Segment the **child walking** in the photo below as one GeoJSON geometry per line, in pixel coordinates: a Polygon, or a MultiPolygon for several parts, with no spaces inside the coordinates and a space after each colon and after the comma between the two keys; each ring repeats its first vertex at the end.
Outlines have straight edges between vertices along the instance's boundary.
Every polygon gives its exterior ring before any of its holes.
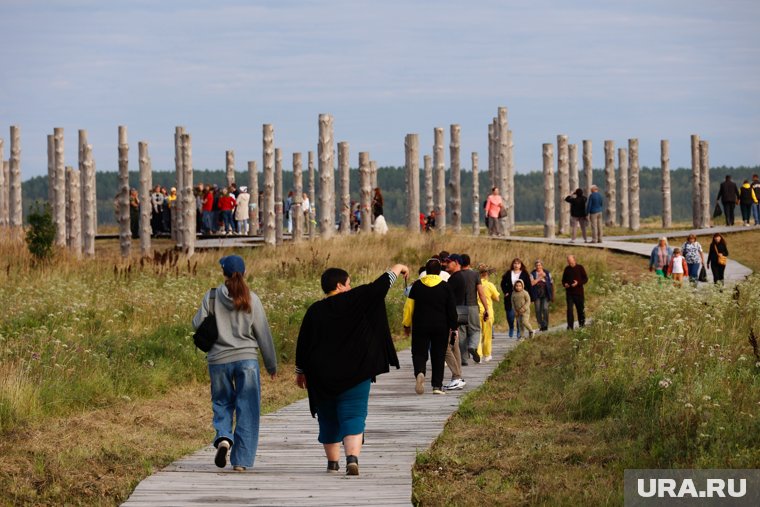
{"type": "Polygon", "coordinates": [[[530,296],[527,291],[524,290],[524,284],[522,280],[518,280],[514,282],[513,292],[511,296],[512,307],[514,310],[516,315],[518,327],[518,336],[522,334],[524,336],[523,332],[526,328],[529,332],[529,338],[533,338],[534,331],[529,322],[530,312],[530,296]]]}
{"type": "Polygon", "coordinates": [[[674,286],[679,288],[683,286],[683,280],[684,274],[688,273],[688,268],[686,260],[681,254],[681,248],[674,248],[672,257],[667,269],[668,274],[672,275],[674,282],[674,286]]]}

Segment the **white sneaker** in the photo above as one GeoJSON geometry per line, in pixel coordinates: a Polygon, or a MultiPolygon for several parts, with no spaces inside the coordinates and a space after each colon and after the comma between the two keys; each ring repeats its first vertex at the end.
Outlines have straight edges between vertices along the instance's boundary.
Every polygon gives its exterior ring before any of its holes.
{"type": "Polygon", "coordinates": [[[444,387],[447,390],[455,390],[462,389],[466,384],[466,382],[462,379],[453,379],[448,385],[444,387]]]}
{"type": "Polygon", "coordinates": [[[483,360],[486,362],[490,362],[492,360],[492,356],[490,355],[486,356],[485,356],[483,360]]]}
{"type": "Polygon", "coordinates": [[[415,390],[416,394],[420,395],[424,393],[424,382],[425,378],[424,374],[421,372],[419,373],[418,373],[416,377],[416,381],[415,390]]]}

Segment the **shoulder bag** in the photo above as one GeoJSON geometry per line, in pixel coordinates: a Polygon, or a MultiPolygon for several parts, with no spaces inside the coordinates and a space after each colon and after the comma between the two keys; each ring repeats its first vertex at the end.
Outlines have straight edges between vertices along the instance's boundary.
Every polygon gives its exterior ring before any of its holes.
{"type": "Polygon", "coordinates": [[[215,308],[215,300],[216,288],[212,288],[210,292],[209,313],[200,325],[193,336],[194,343],[197,348],[204,352],[209,352],[218,338],[218,332],[214,308],[215,308]]]}
{"type": "Polygon", "coordinates": [[[727,257],[718,251],[717,246],[718,245],[713,244],[713,247],[715,251],[717,259],[718,264],[723,265],[721,266],[726,266],[727,262],[727,257]]]}

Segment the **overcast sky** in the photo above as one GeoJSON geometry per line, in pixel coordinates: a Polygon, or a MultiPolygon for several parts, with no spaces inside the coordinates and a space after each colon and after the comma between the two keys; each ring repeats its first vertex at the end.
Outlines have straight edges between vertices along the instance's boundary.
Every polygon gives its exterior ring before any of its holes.
{"type": "Polygon", "coordinates": [[[137,141],[148,141],[154,170],[174,169],[174,126],[184,125],[192,135],[195,168],[223,168],[227,148],[235,150],[238,171],[245,168],[247,159],[261,161],[261,125],[274,124],[276,145],[283,148],[287,168],[293,151],[316,150],[319,112],[335,117],[335,141],[349,141],[352,167],[357,165],[359,151],[367,151],[381,165],[404,165],[404,134],[420,134],[421,156],[431,152],[434,126],[445,127],[447,146],[449,125],[457,122],[462,128],[462,167],[470,168],[470,151],[480,152],[481,170],[487,165],[487,126],[499,106],[507,106],[514,137],[516,169],[520,172],[541,169],[541,143],[556,142],[556,134],[569,134],[571,143],[593,139],[595,168],[603,166],[603,140],[612,138],[620,148],[631,137],[639,137],[641,165],[659,166],[659,139],[671,139],[671,168],[690,165],[689,136],[694,132],[709,140],[711,165],[756,165],[760,163],[760,1],[647,0],[627,1],[341,1],[176,1],[0,0],[0,136],[6,140],[4,158],[8,158],[8,126],[21,127],[23,179],[46,173],[46,136],[56,127],[65,127],[67,165],[76,165],[77,128],[87,129],[99,171],[117,169],[117,125],[128,126],[132,170],[137,170],[137,141]]]}

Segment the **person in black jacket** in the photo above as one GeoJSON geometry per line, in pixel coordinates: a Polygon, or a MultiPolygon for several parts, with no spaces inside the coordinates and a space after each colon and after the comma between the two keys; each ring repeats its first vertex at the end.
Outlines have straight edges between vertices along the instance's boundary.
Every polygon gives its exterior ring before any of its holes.
{"type": "Polygon", "coordinates": [[[571,331],[574,327],[574,322],[573,305],[577,310],[579,326],[584,328],[585,322],[585,299],[584,286],[588,281],[588,277],[584,267],[578,264],[574,255],[567,255],[567,265],[563,271],[562,284],[566,291],[567,317],[567,329],[571,331]]]}
{"type": "Polygon", "coordinates": [[[584,242],[588,242],[586,230],[587,220],[586,208],[587,198],[584,196],[582,188],[577,188],[574,193],[566,197],[565,201],[570,203],[571,225],[571,238],[570,243],[575,242],[577,226],[580,224],[580,226],[584,242]]]}
{"type": "Polygon", "coordinates": [[[347,475],[359,475],[358,462],[366,421],[370,384],[376,376],[389,371],[389,365],[400,368],[387,320],[385,297],[398,276],[408,277],[408,268],[398,263],[371,283],[351,289],[349,274],[340,268],[329,268],[322,274],[321,285],[326,297],[310,306],[305,314],[299,333],[296,349],[296,382],[299,387],[307,389],[311,414],[318,417],[319,429],[319,440],[324,446],[328,462],[328,471],[338,471],[341,440],[345,448],[347,475]]]}
{"type": "Polygon", "coordinates": [[[739,196],[739,191],[737,186],[731,179],[731,175],[725,175],[725,181],[720,186],[717,198],[718,201],[722,202],[724,210],[726,225],[733,226],[734,224],[734,212],[739,196]]]}
{"type": "MultiPolygon", "coordinates": [[[[519,279],[522,280],[526,291],[528,291],[531,298],[532,303],[534,299],[533,291],[531,289],[532,285],[530,279],[530,275],[519,258],[515,258],[512,262],[509,270],[505,272],[502,277],[500,285],[504,298],[504,304],[507,316],[509,331],[509,337],[514,337],[515,319],[515,313],[511,303],[511,297],[513,290],[513,283],[519,279]]],[[[517,329],[517,336],[518,340],[521,336],[521,330],[517,329]]]]}
{"type": "Polygon", "coordinates": [[[432,374],[431,384],[434,394],[445,394],[443,390],[443,382],[445,358],[450,336],[457,331],[458,324],[456,305],[454,295],[449,285],[440,278],[441,264],[439,259],[429,259],[424,267],[426,275],[415,281],[412,286],[404,308],[403,324],[405,332],[408,336],[411,328],[411,348],[417,394],[423,394],[427,359],[430,350],[432,374]]]}
{"type": "Polygon", "coordinates": [[[707,261],[707,269],[711,270],[713,274],[714,283],[723,283],[724,279],[725,264],[721,264],[719,254],[727,258],[729,254],[725,240],[720,233],[715,233],[712,241],[709,247],[707,261]]]}

